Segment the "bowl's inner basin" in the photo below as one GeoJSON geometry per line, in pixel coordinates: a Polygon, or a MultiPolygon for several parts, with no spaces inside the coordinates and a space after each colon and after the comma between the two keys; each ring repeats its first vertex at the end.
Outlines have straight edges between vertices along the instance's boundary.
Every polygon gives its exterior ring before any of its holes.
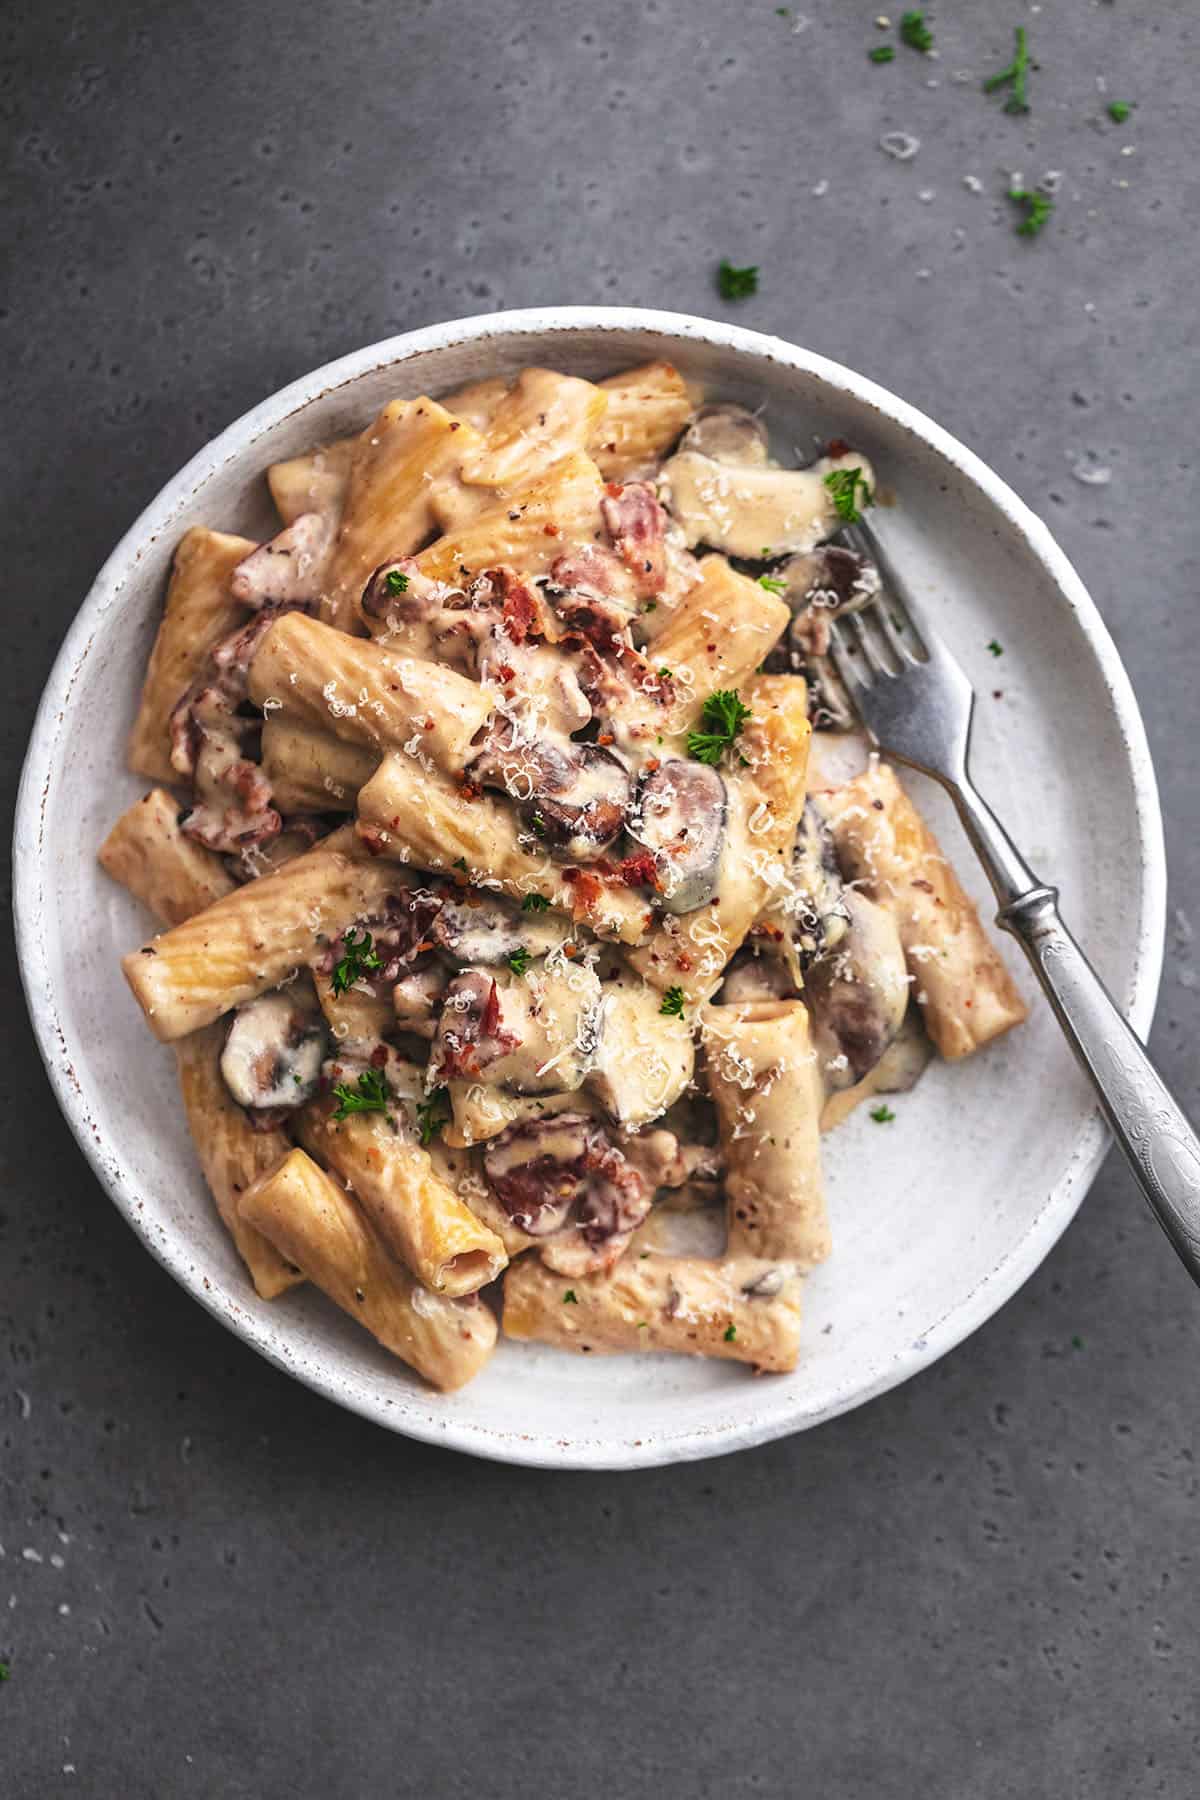
{"type": "MultiPolygon", "coordinates": [[[[263,475],[268,463],[363,425],[389,397],[431,392],[535,362],[594,377],[664,354],[716,396],[767,408],[778,455],[805,462],[832,435],[864,449],[898,503],[886,520],[890,546],[979,690],[975,777],[1041,875],[1060,884],[1067,917],[1122,1004],[1137,982],[1136,946],[1145,929],[1144,844],[1127,746],[1101,665],[1069,602],[1013,522],[957,467],[908,428],[821,377],[743,348],[665,340],[653,332],[576,327],[452,343],[340,383],[258,435],[173,505],[171,515],[107,594],[76,668],[65,717],[56,722],[39,841],[21,846],[39,865],[38,921],[48,949],[51,1054],[80,1094],[85,1134],[147,1240],[189,1286],[259,1345],[325,1391],[393,1425],[500,1456],[549,1462],[663,1460],[810,1423],[886,1385],[976,1325],[1038,1261],[1072,1206],[1062,1189],[1086,1175],[1100,1142],[1087,1088],[1015,952],[1004,952],[1032,1006],[1029,1024],[962,1066],[933,1065],[913,1093],[894,1100],[895,1123],[875,1124],[863,1109],[824,1142],[835,1252],[808,1281],[804,1352],[794,1376],[756,1379],[734,1365],[671,1357],[585,1357],[503,1342],[492,1365],[464,1392],[445,1398],[428,1390],[317,1294],[302,1289],[269,1306],[255,1298],[220,1226],[198,1171],[176,1094],[173,1055],[152,1040],[119,972],[118,957],[147,935],[147,917],[100,869],[93,853],[112,822],[146,785],[125,772],[123,753],[175,543],[193,522],[264,536],[274,527],[263,475]]],[[[914,777],[912,786],[968,888],[984,903],[987,892],[945,797],[914,777]]]]}

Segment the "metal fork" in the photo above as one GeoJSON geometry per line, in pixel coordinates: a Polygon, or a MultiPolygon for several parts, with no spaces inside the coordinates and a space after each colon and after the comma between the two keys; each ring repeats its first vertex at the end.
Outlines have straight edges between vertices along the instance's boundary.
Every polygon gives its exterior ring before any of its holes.
{"type": "Polygon", "coordinates": [[[935,779],[948,791],[999,903],[995,921],[1020,942],[1077,1057],[1092,1082],[1105,1115],[1163,1229],[1194,1280],[1200,1283],[1200,1141],[1060,916],[1056,888],[1038,880],[971,781],[968,765],[975,694],[964,671],[923,617],[873,532],[861,523],[848,534],[878,564],[882,590],[852,615],[835,615],[831,630],[831,656],[867,731],[881,752],[935,779]]]}

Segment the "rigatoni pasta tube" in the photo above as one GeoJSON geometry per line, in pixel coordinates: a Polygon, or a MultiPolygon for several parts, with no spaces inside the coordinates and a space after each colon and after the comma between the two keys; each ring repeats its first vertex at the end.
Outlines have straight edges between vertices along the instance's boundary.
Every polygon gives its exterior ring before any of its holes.
{"type": "Polygon", "coordinates": [[[801,1001],[766,1001],[706,1007],[700,1019],[710,1092],[717,1111],[728,1213],[728,1254],[756,1256],[795,1262],[801,1268],[809,1268],[829,1255],[830,1237],[820,1159],[820,1118],[824,1096],[817,1056],[811,1043],[808,1011],[801,1001]]]}
{"type": "Polygon", "coordinates": [[[373,850],[423,869],[465,872],[470,883],[499,889],[519,899],[532,892],[584,921],[600,935],[634,944],[644,937],[649,916],[646,901],[627,888],[608,884],[586,870],[579,870],[575,881],[565,880],[562,866],[521,845],[517,814],[509,803],[485,795],[469,798],[447,778],[425,773],[413,758],[402,752],[387,754],[373,778],[359,791],[359,831],[373,850]]]}
{"type": "Polygon", "coordinates": [[[300,1270],[239,1213],[241,1197],[255,1181],[279,1165],[292,1146],[282,1129],[257,1130],[229,1093],[219,1067],[225,1036],[224,1024],[218,1022],[184,1038],[175,1045],[179,1083],[189,1126],[201,1166],[219,1213],[262,1298],[270,1300],[303,1279],[300,1270]]]}
{"type": "Polygon", "coordinates": [[[325,730],[309,727],[277,712],[266,719],[261,736],[261,766],[271,785],[273,804],[284,814],[299,812],[353,812],[358,791],[378,767],[379,753],[363,745],[344,741],[325,730]]]}
{"type": "Polygon", "coordinates": [[[423,574],[457,587],[484,569],[500,564],[509,564],[529,579],[545,573],[565,549],[602,540],[600,506],[604,486],[596,465],[582,452],[573,452],[484,512],[435,541],[415,558],[423,574]]]}
{"type": "Polygon", "coordinates": [[[471,753],[472,740],[493,710],[494,698],[479,684],[440,664],[392,652],[327,626],[297,611],[281,616],[265,634],[249,666],[249,697],[271,715],[279,708],[285,717],[379,751],[408,744],[443,770],[460,773],[471,753]]]}
{"type": "Polygon", "coordinates": [[[236,887],[219,856],[190,840],[179,827],[180,803],[159,787],[128,808],[111,829],[97,856],[109,875],[124,886],[167,925],[178,924],[229,893],[236,887]]]}
{"type": "MultiPolygon", "coordinates": [[[[486,489],[511,490],[574,451],[584,451],[606,412],[607,397],[602,389],[586,381],[543,368],[526,368],[491,412],[483,431],[484,444],[463,457],[462,481],[486,489]]],[[[445,507],[435,499],[435,509],[442,511],[445,525],[445,507]]]]}
{"type": "Polygon", "coordinates": [[[229,582],[236,566],[257,547],[251,540],[197,526],[186,532],[175,552],[163,616],[147,668],[139,708],[128,743],[127,760],[131,771],[168,784],[179,780],[170,759],[170,718],[175,706],[199,674],[213,645],[237,628],[247,615],[245,609],[233,601],[229,582]]]}
{"type": "Polygon", "coordinates": [[[267,481],[277,510],[285,526],[292,524],[302,514],[315,512],[334,521],[340,516],[348,485],[356,441],[356,437],[346,437],[295,458],[272,465],[267,469],[267,481]]]}
{"type": "Polygon", "coordinates": [[[444,1392],[459,1388],[479,1372],[493,1351],[497,1335],[496,1320],[490,1309],[472,1298],[456,1300],[427,1292],[386,1250],[347,1192],[301,1150],[295,1148],[278,1168],[257,1181],[241,1199],[241,1218],[273,1243],[284,1258],[295,1265],[340,1308],[361,1323],[384,1346],[444,1392]]]}
{"type": "Polygon", "coordinates": [[[275,873],[242,887],[122,959],[125,975],[157,1038],[167,1042],[207,1025],[231,1008],[273,988],[311,960],[318,943],[377,910],[402,883],[395,868],[370,857],[348,825],[275,873]]]}
{"type": "Polygon", "coordinates": [[[737,741],[738,760],[723,770],[726,792],[725,834],[716,893],[711,901],[687,914],[663,919],[644,946],[630,951],[629,960],[643,978],[661,990],[678,985],[688,1000],[707,999],[722,979],[726,964],[772,896],[786,891],[791,883],[793,847],[805,797],[808,750],[811,737],[805,683],[795,676],[758,676],[742,690],[752,714],[737,741]]]}
{"type": "Polygon", "coordinates": [[[412,553],[438,527],[433,504],[438,493],[457,484],[462,457],[483,447],[478,433],[425,396],[412,400],[390,402],[355,442],[340,523],[326,569],[320,617],[342,630],[357,629],[357,605],[368,577],[383,560],[412,553]]]}
{"type": "Polygon", "coordinates": [[[499,1275],[508,1260],[502,1243],[436,1174],[428,1152],[412,1140],[399,1114],[366,1113],[335,1120],[326,1102],[305,1107],[297,1119],[297,1136],[311,1155],[338,1174],[349,1185],[380,1238],[428,1290],[452,1296],[471,1294],[499,1275]]]}
{"type": "Polygon", "coordinates": [[[1002,960],[934,836],[906,794],[891,767],[875,758],[865,772],[845,786],[816,796],[833,832],[838,860],[846,879],[861,883],[869,896],[893,913],[916,995],[933,1043],[942,1056],[953,1061],[971,1053],[1026,1019],[1026,1009],[1002,960]]]}
{"type": "Polygon", "coordinates": [[[751,1363],[763,1371],[788,1372],[796,1366],[801,1316],[800,1282],[791,1272],[771,1262],[747,1258],[719,1262],[651,1253],[645,1256],[629,1252],[609,1270],[564,1279],[531,1255],[510,1266],[504,1281],[503,1331],[510,1338],[537,1341],[580,1352],[674,1351],[751,1363]]]}
{"type": "Polygon", "coordinates": [[[679,436],[692,410],[693,402],[684,379],[670,363],[656,362],[629,369],[598,384],[607,397],[607,407],[594,430],[589,450],[606,480],[623,482],[643,472],[665,454],[679,436]]]}
{"type": "Polygon", "coordinates": [[[670,669],[679,698],[671,713],[670,731],[682,731],[693,725],[709,695],[718,690],[737,689],[758,669],[783,632],[791,616],[786,602],[732,569],[723,556],[709,555],[699,561],[701,578],[653,641],[653,663],[670,669]]]}

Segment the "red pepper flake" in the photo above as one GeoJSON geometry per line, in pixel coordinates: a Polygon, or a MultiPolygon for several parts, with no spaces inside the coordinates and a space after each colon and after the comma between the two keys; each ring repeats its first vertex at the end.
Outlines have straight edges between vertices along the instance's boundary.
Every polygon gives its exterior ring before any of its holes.
{"type": "Polygon", "coordinates": [[[597,744],[607,747],[615,742],[614,734],[605,732],[597,734],[597,744]]]}
{"type": "Polygon", "coordinates": [[[706,651],[709,653],[715,653],[717,649],[716,643],[710,643],[706,645],[706,651]]]}
{"type": "Polygon", "coordinates": [[[833,457],[841,457],[851,453],[851,446],[844,440],[840,438],[835,438],[828,441],[826,448],[826,455],[833,457]]]}
{"type": "Polygon", "coordinates": [[[427,718],[424,724],[424,729],[426,732],[430,732],[434,731],[436,727],[435,720],[432,718],[427,718]]]}
{"type": "Polygon", "coordinates": [[[387,1045],[380,1043],[371,1053],[370,1062],[371,1066],[378,1069],[387,1066],[389,1053],[387,1045]]]}
{"type": "Polygon", "coordinates": [[[693,967],[693,962],[690,956],[684,952],[680,952],[675,959],[675,966],[682,972],[690,972],[693,967]]]}
{"type": "Polygon", "coordinates": [[[873,808],[882,812],[885,808],[884,802],[878,798],[874,798],[872,801],[873,808]]]}
{"type": "Polygon", "coordinates": [[[616,482],[610,482],[605,484],[605,491],[610,497],[619,498],[623,491],[623,484],[616,482]]]}
{"type": "Polygon", "coordinates": [[[560,528],[551,523],[543,526],[543,535],[550,537],[559,537],[561,534],[560,528]]]}
{"type": "Polygon", "coordinates": [[[578,947],[573,941],[567,941],[563,947],[563,955],[569,959],[573,958],[579,954],[578,947]]]}
{"type": "Polygon", "coordinates": [[[482,788],[477,784],[473,782],[464,774],[460,779],[459,790],[461,797],[467,800],[479,800],[482,796],[482,788]]]}

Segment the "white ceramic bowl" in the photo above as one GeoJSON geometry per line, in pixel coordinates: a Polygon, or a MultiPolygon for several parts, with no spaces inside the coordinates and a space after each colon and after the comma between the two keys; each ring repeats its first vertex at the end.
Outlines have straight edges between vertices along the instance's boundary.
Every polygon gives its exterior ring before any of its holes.
{"type": "MultiPolygon", "coordinates": [[[[119,973],[118,955],[143,938],[146,918],[94,863],[93,848],[143,786],[124,770],[123,749],[176,540],[195,521],[257,536],[272,529],[263,471],[268,463],[363,425],[390,396],[434,393],[534,362],[593,377],[654,357],[668,357],[719,396],[766,407],[780,447],[808,458],[817,440],[837,435],[863,448],[898,499],[888,538],[981,692],[976,777],[1040,873],[1060,883],[1066,915],[1139,1032],[1148,1030],[1160,972],[1165,908],[1164,858],[1156,786],[1141,720],[1114,645],[1079,580],[1044,526],[978,458],[901,400],[843,368],[770,337],[690,317],[614,308],[558,308],[481,317],[418,330],[343,358],[293,384],[233,424],[171,480],[112,553],[68,634],[45,691],[28,752],[17,814],[15,894],[19,950],[35,1032],[61,1107],[105,1189],[150,1249],[198,1300],[271,1360],[333,1399],[397,1431],[490,1457],[558,1467],[631,1467],[722,1453],[813,1425],[890,1387],[946,1352],[995,1311],[1040,1263],[1082,1201],[1107,1142],[1088,1090],[1040,999],[1028,1025],[964,1067],[934,1066],[884,1129],[860,1113],[826,1144],[835,1254],[808,1282],[804,1357],[793,1376],[754,1379],[734,1365],[679,1358],[577,1358],[548,1349],[503,1344],[484,1375],[456,1396],[434,1395],[314,1292],[301,1290],[269,1306],[250,1291],[201,1183],[174,1091],[173,1059],[152,1041],[119,973]]],[[[920,791],[968,885],[984,897],[970,854],[940,793],[920,791]]]]}

